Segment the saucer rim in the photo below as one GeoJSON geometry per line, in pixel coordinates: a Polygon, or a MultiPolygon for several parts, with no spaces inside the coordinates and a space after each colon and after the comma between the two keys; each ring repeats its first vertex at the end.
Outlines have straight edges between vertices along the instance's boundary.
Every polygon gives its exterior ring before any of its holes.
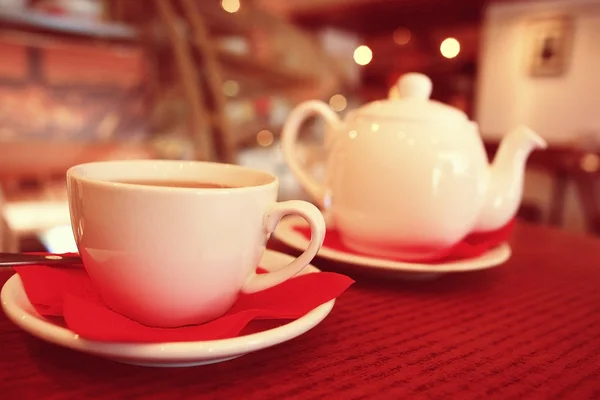
{"type": "MultiPolygon", "coordinates": [[[[476,257],[465,260],[460,260],[436,264],[429,264],[414,262],[404,262],[363,255],[352,254],[322,246],[316,256],[332,261],[350,264],[366,268],[386,271],[408,273],[435,273],[433,274],[475,271],[492,268],[504,263],[511,257],[512,253],[510,246],[507,242],[503,243],[491,249],[476,257]]],[[[307,223],[299,216],[286,216],[279,223],[273,234],[274,238],[298,251],[304,251],[309,242],[303,235],[293,230],[294,225],[307,223]]]]}
{"type": "MultiPolygon", "coordinates": [[[[259,332],[232,338],[204,341],[143,343],[117,342],[102,342],[82,338],[69,329],[51,322],[34,311],[27,310],[27,307],[33,308],[26,296],[20,276],[16,273],[4,283],[0,295],[0,301],[4,312],[13,323],[26,332],[47,342],[74,350],[123,362],[144,361],[155,364],[173,364],[185,362],[200,363],[235,358],[248,353],[274,346],[293,339],[311,330],[324,320],[332,310],[336,300],[335,298],[313,309],[303,316],[278,327],[259,332]],[[19,295],[25,296],[20,300],[19,295]]],[[[295,258],[282,252],[266,249],[261,264],[269,258],[278,263],[291,261],[295,258]]],[[[310,264],[300,273],[320,273],[319,269],[310,264]]],[[[266,269],[270,268],[262,265],[266,269]]]]}

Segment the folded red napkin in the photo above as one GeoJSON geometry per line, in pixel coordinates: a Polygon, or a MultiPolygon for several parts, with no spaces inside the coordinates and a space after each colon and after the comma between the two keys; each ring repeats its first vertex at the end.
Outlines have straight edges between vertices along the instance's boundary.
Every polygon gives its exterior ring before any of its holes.
{"type": "MultiPolygon", "coordinates": [[[[437,264],[473,258],[483,254],[487,251],[505,242],[510,236],[513,230],[515,221],[513,219],[502,227],[496,230],[488,232],[483,232],[471,234],[453,246],[441,252],[432,258],[418,262],[420,263],[437,264]]],[[[347,253],[358,255],[362,254],[345,246],[342,241],[339,233],[333,228],[328,228],[323,247],[347,253]]],[[[306,226],[294,226],[294,230],[302,234],[309,241],[311,237],[310,228],[306,226]]],[[[391,259],[397,261],[403,261],[400,257],[391,259]]]]}
{"type": "MultiPolygon", "coordinates": [[[[81,337],[95,341],[152,343],[163,342],[214,340],[235,337],[248,330],[257,331],[250,326],[256,322],[259,326],[261,320],[277,320],[282,324],[301,317],[315,308],[341,295],[354,281],[349,277],[335,273],[325,272],[300,275],[272,288],[253,294],[241,294],[236,302],[224,316],[206,323],[175,328],[156,328],[143,325],[116,313],[103,303],[97,291],[83,268],[61,268],[42,266],[14,267],[23,282],[26,294],[38,313],[44,316],[62,317],[67,327],[81,337]]],[[[258,273],[264,272],[259,268],[258,273]]]]}

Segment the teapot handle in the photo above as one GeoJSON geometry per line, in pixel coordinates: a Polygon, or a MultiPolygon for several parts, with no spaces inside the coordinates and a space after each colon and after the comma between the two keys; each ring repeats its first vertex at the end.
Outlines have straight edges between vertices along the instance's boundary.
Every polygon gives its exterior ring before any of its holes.
{"type": "Polygon", "coordinates": [[[290,169],[297,178],[302,186],[317,204],[320,208],[325,208],[325,195],[326,189],[325,185],[318,182],[300,163],[296,156],[296,146],[299,129],[306,118],[314,115],[318,115],[324,118],[329,128],[333,130],[337,130],[341,123],[339,116],[324,102],[316,100],[309,100],[298,105],[289,115],[284,124],[281,137],[282,148],[284,157],[290,169]]]}

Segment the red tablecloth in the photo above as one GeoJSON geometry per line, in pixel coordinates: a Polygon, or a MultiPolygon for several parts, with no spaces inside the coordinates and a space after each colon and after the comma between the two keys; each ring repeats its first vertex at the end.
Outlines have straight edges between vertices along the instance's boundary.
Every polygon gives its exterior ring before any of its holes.
{"type": "MultiPolygon", "coordinates": [[[[66,350],[43,342],[21,331],[4,317],[0,316],[0,397],[4,399],[140,398],[149,399],[177,398],[254,399],[370,399],[429,398],[452,399],[600,399],[600,240],[548,229],[519,225],[512,239],[513,258],[498,268],[473,273],[450,275],[433,281],[413,282],[394,280],[392,276],[364,276],[357,269],[351,275],[358,280],[339,300],[331,315],[313,330],[287,343],[221,364],[183,369],[158,369],[130,366],[66,350]]],[[[348,272],[342,265],[315,261],[319,267],[348,272]]],[[[4,271],[0,275],[2,284],[10,275],[4,271]]]]}

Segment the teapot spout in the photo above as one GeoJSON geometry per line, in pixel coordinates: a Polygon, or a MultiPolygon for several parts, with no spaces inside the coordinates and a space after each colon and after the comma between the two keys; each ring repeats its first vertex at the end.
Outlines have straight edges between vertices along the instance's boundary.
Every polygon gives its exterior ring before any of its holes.
{"type": "Polygon", "coordinates": [[[521,203],[522,199],[526,165],[527,160],[531,152],[537,149],[543,149],[547,147],[546,141],[532,130],[524,126],[520,126],[509,132],[502,141],[493,162],[489,168],[488,186],[485,200],[474,231],[488,231],[498,229],[510,221],[515,215],[521,203]]]}

